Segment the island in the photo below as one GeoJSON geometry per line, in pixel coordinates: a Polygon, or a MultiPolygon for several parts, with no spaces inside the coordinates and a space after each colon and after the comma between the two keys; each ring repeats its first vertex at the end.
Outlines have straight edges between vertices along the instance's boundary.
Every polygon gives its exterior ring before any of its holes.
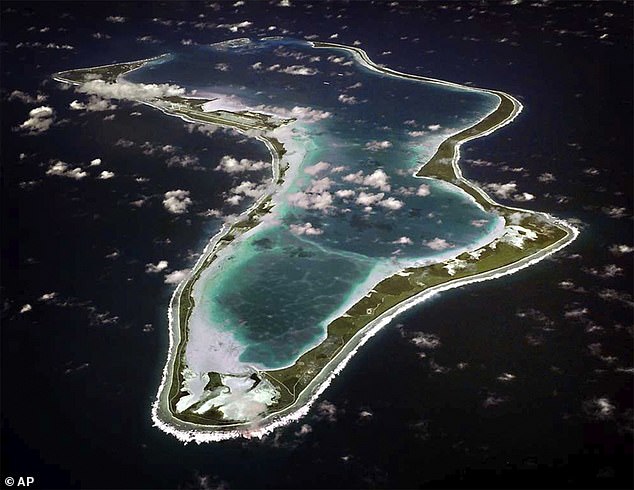
{"type": "MultiPolygon", "coordinates": [[[[168,308],[170,345],[163,376],[151,413],[156,426],[183,441],[209,442],[238,437],[260,437],[305,415],[310,407],[363,344],[401,312],[442,291],[472,283],[499,278],[535,264],[569,244],[579,233],[573,225],[545,213],[499,204],[481,188],[464,177],[459,166],[461,144],[489,134],[512,121],[523,109],[518,100],[501,91],[478,88],[400,72],[373,62],[362,48],[332,43],[267,38],[260,40],[239,39],[213,45],[211,52],[227,61],[234,52],[260,57],[267,55],[317,64],[328,60],[333,68],[321,85],[325,90],[338,77],[363,76],[363,82],[349,83],[337,99],[351,116],[338,116],[335,107],[278,107],[253,101],[261,87],[237,98],[227,89],[199,96],[184,91],[134,100],[189,122],[230,128],[264,143],[271,154],[271,181],[264,185],[248,187],[259,192],[248,209],[213,236],[190,273],[175,289],[168,308]],[[383,99],[394,96],[409,100],[408,90],[435,90],[449,101],[461,99],[454,112],[470,107],[447,131],[438,133],[440,124],[419,125],[414,119],[403,122],[409,129],[395,128],[397,118],[373,127],[373,134],[390,134],[393,140],[373,138],[363,146],[365,114],[354,110],[365,102],[370,118],[374,101],[350,95],[354,87],[373,86],[383,99]],[[449,240],[433,234],[447,224],[433,210],[426,213],[426,228],[416,229],[421,213],[417,205],[431,194],[450,202],[457,232],[449,240]],[[335,117],[348,117],[360,126],[343,132],[327,123],[335,117]],[[250,300],[254,287],[272,287],[268,298],[250,300]],[[311,308],[305,315],[311,324],[301,324],[296,309],[311,308]],[[324,148],[345,148],[322,160],[324,148]],[[415,241],[398,228],[402,225],[412,235],[429,236],[415,241]],[[390,80],[402,81],[396,92],[390,92],[390,80]],[[462,219],[458,209],[468,209],[473,219],[462,219]],[[254,270],[252,283],[237,280],[254,270]],[[405,251],[418,247],[432,254],[405,251]],[[357,229],[364,239],[350,239],[357,229]],[[320,297],[324,288],[332,289],[329,296],[320,297]]],[[[171,53],[156,58],[55,73],[54,80],[76,86],[79,92],[100,94],[98,86],[137,82],[130,76],[170,61],[171,53]]],[[[277,63],[263,68],[263,62],[249,58],[248,73],[271,73],[272,78],[291,74],[302,81],[327,69],[277,63]]]]}

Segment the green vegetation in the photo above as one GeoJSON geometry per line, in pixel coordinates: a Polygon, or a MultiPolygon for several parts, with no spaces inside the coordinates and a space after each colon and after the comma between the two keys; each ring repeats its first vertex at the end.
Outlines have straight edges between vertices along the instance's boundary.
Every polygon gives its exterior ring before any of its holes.
{"type": "Polygon", "coordinates": [[[108,83],[114,83],[119,76],[139,68],[148,62],[148,60],[126,63],[81,69],[71,70],[57,73],[55,76],[76,83],[83,83],[91,80],[100,79],[108,83]]]}

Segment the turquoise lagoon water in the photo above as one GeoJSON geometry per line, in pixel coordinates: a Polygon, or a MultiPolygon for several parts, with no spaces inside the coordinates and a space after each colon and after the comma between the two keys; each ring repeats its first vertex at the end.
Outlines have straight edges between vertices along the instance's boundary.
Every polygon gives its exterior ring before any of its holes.
{"type": "Polygon", "coordinates": [[[203,275],[202,298],[196,298],[210,328],[232,332],[245,349],[239,360],[273,370],[290,364],[324,337],[326,324],[371,289],[373,284],[408,265],[472,246],[486,237],[499,223],[499,218],[483,211],[468,196],[447,183],[413,177],[416,168],[428,159],[447,135],[465,129],[496,108],[499,99],[485,92],[406,80],[375,73],[360,66],[349,53],[339,49],[318,49],[301,40],[256,40],[245,45],[188,47],[129,75],[129,79],[140,82],[175,83],[201,94],[207,92],[229,94],[252,106],[264,105],[290,110],[299,106],[314,119],[298,121],[308,149],[300,168],[288,173],[286,185],[277,191],[272,223],[254,229],[249,235],[231,245],[231,254],[220,261],[211,274],[203,275]],[[330,166],[317,173],[308,168],[325,161],[330,166]],[[298,234],[298,227],[305,227],[310,222],[314,234],[298,234]],[[329,117],[317,118],[308,111],[329,112],[329,117]]]}

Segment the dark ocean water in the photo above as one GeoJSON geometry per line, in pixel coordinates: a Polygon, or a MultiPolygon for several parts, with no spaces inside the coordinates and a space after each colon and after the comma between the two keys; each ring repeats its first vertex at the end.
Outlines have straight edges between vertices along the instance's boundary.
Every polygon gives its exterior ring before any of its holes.
{"type": "Polygon", "coordinates": [[[1,8],[2,102],[2,477],[34,476],[38,488],[453,488],[457,487],[622,488],[632,487],[632,253],[619,253],[614,245],[632,246],[632,3],[413,4],[299,3],[287,9],[263,2],[245,5],[184,3],[3,3],[1,8]],[[484,184],[514,184],[537,198],[521,205],[578,221],[582,234],[570,247],[546,262],[504,279],[449,291],[409,312],[371,339],[327,390],[308,416],[262,441],[231,441],[219,444],[184,446],[151,426],[150,405],[156,393],[167,348],[166,308],[174,285],[164,284],[165,273],[188,268],[222,221],[203,214],[208,209],[222,209],[223,193],[235,184],[229,176],[211,170],[224,154],[253,159],[267,158],[265,147],[221,131],[208,135],[146,107],[119,101],[117,111],[97,112],[70,111],[67,104],[82,97],[48,79],[59,70],[148,57],[177,49],[184,40],[205,44],[235,37],[268,35],[283,32],[297,38],[313,35],[351,45],[357,39],[375,61],[408,72],[507,91],[524,102],[524,113],[504,130],[462,147],[465,175],[484,184]],[[32,136],[15,129],[40,104],[55,109],[55,123],[46,131],[32,136]],[[163,193],[175,189],[188,189],[193,203],[186,215],[171,215],[162,206],[163,193]],[[90,173],[81,180],[45,174],[56,158],[90,173]],[[48,95],[46,102],[25,103],[9,95],[15,90],[48,95]],[[197,157],[199,168],[168,166],[169,158],[197,157]],[[146,263],[169,262],[163,273],[145,273],[146,263]],[[116,173],[112,180],[95,179],[102,169],[116,173]],[[40,47],[36,43],[74,46],[72,50],[40,47]],[[170,155],[157,148],[169,144],[178,147],[170,155]],[[87,167],[93,158],[102,158],[101,167],[87,167]],[[229,24],[253,22],[232,32],[229,24]]]}

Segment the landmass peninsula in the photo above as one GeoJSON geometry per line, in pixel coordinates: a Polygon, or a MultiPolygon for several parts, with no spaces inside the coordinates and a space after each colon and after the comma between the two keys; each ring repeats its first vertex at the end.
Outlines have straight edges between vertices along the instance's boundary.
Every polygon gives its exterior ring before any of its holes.
{"type": "MultiPolygon", "coordinates": [[[[165,90],[159,95],[141,99],[130,98],[190,122],[227,127],[264,142],[271,155],[272,181],[250,207],[236,219],[226,223],[210,241],[190,273],[174,291],[168,311],[170,338],[168,358],[152,413],[155,425],[183,441],[209,442],[238,437],[259,437],[302,416],[354,354],[370,337],[402,311],[441,291],[467,284],[501,277],[532,265],[567,245],[579,235],[576,228],[547,214],[498,204],[481,189],[463,177],[458,165],[460,144],[490,133],[513,120],[523,107],[516,99],[500,91],[481,89],[403,73],[375,64],[362,49],[338,44],[310,42],[311,49],[345,54],[361,67],[382,76],[489,94],[498,98],[495,108],[466,128],[448,135],[413,173],[425,182],[440,182],[467,196],[482,210],[497,216],[501,224],[485,240],[468,249],[406,267],[386,277],[379,277],[340,314],[328,322],[322,339],[288,365],[277,369],[262,369],[255,363],[237,365],[225,352],[213,352],[213,368],[201,375],[189,367],[188,343],[195,332],[192,328],[202,306],[196,304],[195,297],[201,297],[199,280],[230,257],[237,244],[246,242],[255,231],[269,226],[276,207],[284,206],[288,188],[297,179],[308,141],[299,137],[295,129],[312,121],[302,121],[301,111],[278,111],[264,106],[239,103],[233,98],[217,94],[206,97],[187,96],[182,89],[165,90]]],[[[82,92],[91,93],[90,81],[104,85],[131,84],[123,76],[152,63],[162,63],[169,55],[146,60],[61,72],[53,75],[57,81],[77,85],[82,92]]],[[[252,41],[241,39],[219,44],[224,49],[247,47],[252,41]]],[[[235,350],[231,339],[227,336],[220,344],[235,350]]]]}

